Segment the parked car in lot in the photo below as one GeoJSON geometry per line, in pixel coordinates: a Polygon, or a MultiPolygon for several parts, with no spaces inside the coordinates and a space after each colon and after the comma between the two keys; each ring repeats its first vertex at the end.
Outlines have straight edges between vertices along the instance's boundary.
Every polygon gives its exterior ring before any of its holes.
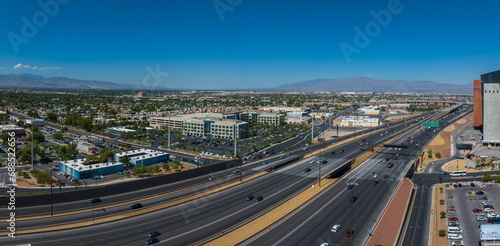
{"type": "Polygon", "coordinates": [[[487,218],[483,216],[478,216],[477,218],[476,216],[476,221],[487,221],[487,218]]]}
{"type": "Polygon", "coordinates": [[[456,234],[448,234],[447,238],[450,239],[454,240],[458,240],[462,239],[462,235],[456,234]]]}
{"type": "Polygon", "coordinates": [[[448,221],[458,221],[458,218],[456,217],[450,217],[449,216],[448,221]]]}
{"type": "Polygon", "coordinates": [[[478,191],[474,194],[479,195],[484,195],[484,192],[482,191],[478,191]]]}
{"type": "Polygon", "coordinates": [[[472,212],[483,212],[483,210],[481,209],[476,208],[472,210],[474,211],[472,212]]]}
{"type": "Polygon", "coordinates": [[[488,207],[484,209],[484,212],[494,212],[495,211],[494,208],[492,208],[488,207]]]}

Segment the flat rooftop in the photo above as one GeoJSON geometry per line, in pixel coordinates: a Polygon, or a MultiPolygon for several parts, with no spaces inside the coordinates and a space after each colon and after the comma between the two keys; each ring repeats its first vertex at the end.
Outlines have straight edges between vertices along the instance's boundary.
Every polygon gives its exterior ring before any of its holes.
{"type": "Polygon", "coordinates": [[[123,165],[121,162],[111,162],[99,163],[84,165],[83,163],[85,160],[85,158],[81,158],[83,159],[78,159],[65,161],[61,161],[60,164],[64,164],[65,166],[70,167],[74,169],[79,171],[96,170],[106,167],[109,167],[123,165]]]}

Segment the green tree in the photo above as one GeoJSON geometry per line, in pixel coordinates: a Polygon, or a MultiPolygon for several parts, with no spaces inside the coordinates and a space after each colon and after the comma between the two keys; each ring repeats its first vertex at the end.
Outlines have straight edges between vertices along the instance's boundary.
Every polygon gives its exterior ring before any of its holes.
{"type": "Polygon", "coordinates": [[[53,122],[57,122],[57,115],[53,112],[49,112],[47,115],[47,120],[53,122]]]}
{"type": "Polygon", "coordinates": [[[54,139],[58,140],[62,140],[64,136],[62,133],[63,132],[58,132],[54,134],[53,135],[54,139]]]}
{"type": "Polygon", "coordinates": [[[159,165],[154,165],[154,173],[158,173],[162,170],[161,169],[159,165]]]}
{"type": "Polygon", "coordinates": [[[109,159],[113,159],[114,155],[113,151],[110,149],[102,149],[99,154],[99,162],[103,163],[109,160],[109,159]]]}
{"type": "Polygon", "coordinates": [[[177,171],[179,168],[180,167],[179,164],[175,163],[174,162],[171,166],[172,170],[177,171]]]}
{"type": "Polygon", "coordinates": [[[164,163],[162,168],[164,169],[162,170],[168,171],[169,169],[169,164],[165,163],[164,163]]]}
{"type": "Polygon", "coordinates": [[[435,154],[436,159],[437,158],[441,158],[441,154],[442,153],[438,152],[436,153],[435,154]]]}
{"type": "Polygon", "coordinates": [[[25,125],[24,121],[20,120],[15,123],[16,126],[24,128],[25,126],[25,125]]]}
{"type": "Polygon", "coordinates": [[[62,133],[66,132],[68,129],[67,127],[63,127],[61,130],[62,133]]]}
{"type": "Polygon", "coordinates": [[[441,229],[440,231],[439,229],[439,236],[441,237],[445,237],[446,235],[446,230],[445,229],[441,229]]]}
{"type": "Polygon", "coordinates": [[[432,158],[432,150],[431,149],[427,151],[428,155],[428,158],[432,158]]]}
{"type": "Polygon", "coordinates": [[[119,160],[127,167],[130,165],[130,157],[128,155],[126,155],[124,156],[119,160]]]}
{"type": "Polygon", "coordinates": [[[79,179],[75,178],[72,182],[72,183],[75,187],[75,190],[77,190],[77,187],[82,185],[81,181],[79,179]]]}
{"type": "Polygon", "coordinates": [[[440,216],[443,220],[443,218],[446,218],[446,213],[443,211],[440,212],[440,216]]]}

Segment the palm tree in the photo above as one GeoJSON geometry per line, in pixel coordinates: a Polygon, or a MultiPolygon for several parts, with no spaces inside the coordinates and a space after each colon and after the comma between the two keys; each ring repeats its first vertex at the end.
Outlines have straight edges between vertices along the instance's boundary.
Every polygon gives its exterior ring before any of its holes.
{"type": "Polygon", "coordinates": [[[72,182],[72,183],[75,187],[75,190],[77,190],[77,187],[82,185],[81,181],[79,179],[75,178],[72,182]]]}
{"type": "Polygon", "coordinates": [[[66,184],[64,182],[62,179],[58,179],[57,182],[57,183],[59,186],[59,190],[61,193],[61,187],[66,184]]]}

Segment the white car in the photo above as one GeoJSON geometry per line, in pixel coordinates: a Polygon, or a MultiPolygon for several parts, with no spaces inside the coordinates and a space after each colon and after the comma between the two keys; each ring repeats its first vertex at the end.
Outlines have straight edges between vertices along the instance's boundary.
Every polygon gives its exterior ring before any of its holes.
{"type": "Polygon", "coordinates": [[[465,245],[464,241],[460,240],[456,240],[458,241],[452,241],[451,244],[453,246],[463,246],[465,245]]]}
{"type": "Polygon", "coordinates": [[[341,227],[341,225],[337,224],[333,226],[331,230],[331,232],[337,232],[341,227]]]}
{"type": "Polygon", "coordinates": [[[321,246],[329,246],[329,244],[325,242],[320,245],[321,246]]]}
{"type": "Polygon", "coordinates": [[[313,164],[315,162],[312,160],[308,163],[313,164]]]}
{"type": "Polygon", "coordinates": [[[495,210],[491,208],[487,207],[489,208],[485,208],[484,211],[487,212],[494,212],[495,210]]]}
{"type": "Polygon", "coordinates": [[[454,240],[458,240],[462,239],[462,235],[456,234],[448,234],[447,238],[450,239],[454,240]]]}
{"type": "Polygon", "coordinates": [[[482,216],[478,216],[477,218],[476,216],[476,221],[486,221],[487,219],[487,218],[482,216]]]}

